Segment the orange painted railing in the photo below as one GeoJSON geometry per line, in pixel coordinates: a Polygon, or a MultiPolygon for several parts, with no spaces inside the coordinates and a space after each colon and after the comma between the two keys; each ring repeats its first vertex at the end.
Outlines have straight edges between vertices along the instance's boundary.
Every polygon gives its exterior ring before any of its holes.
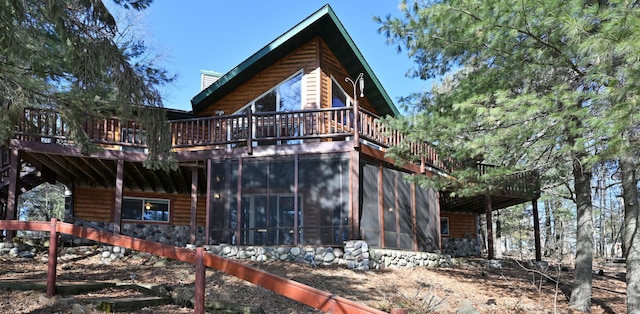
{"type": "Polygon", "coordinates": [[[330,313],[376,313],[380,314],[384,312],[300,283],[250,267],[246,265],[212,254],[204,253],[202,248],[192,250],[126,236],[114,234],[94,229],[61,222],[54,218],[49,222],[0,220],[0,230],[16,230],[49,231],[50,235],[47,294],[51,296],[55,294],[55,283],[57,259],[57,233],[61,233],[138,251],[142,251],[196,265],[196,291],[194,308],[196,313],[204,313],[204,298],[205,266],[234,276],[319,310],[330,313]]]}

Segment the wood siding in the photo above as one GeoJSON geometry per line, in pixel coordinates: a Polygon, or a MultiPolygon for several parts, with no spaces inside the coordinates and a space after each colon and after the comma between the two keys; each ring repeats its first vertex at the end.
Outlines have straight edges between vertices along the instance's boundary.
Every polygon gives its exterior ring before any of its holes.
{"type": "MultiPolygon", "coordinates": [[[[332,93],[331,88],[331,75],[335,80],[348,95],[351,99],[353,95],[353,86],[344,80],[347,76],[354,80],[359,73],[349,74],[343,67],[335,56],[324,42],[321,41],[321,66],[323,73],[322,96],[322,107],[331,107],[331,97],[332,93]]],[[[365,94],[363,98],[358,98],[360,107],[378,115],[378,113],[370,103],[367,99],[365,94]]],[[[365,85],[368,78],[365,77],[365,85]]]]}
{"type": "MultiPolygon", "coordinates": [[[[96,222],[112,222],[112,210],[114,206],[115,190],[109,189],[81,188],[76,188],[74,192],[74,215],[79,218],[84,220],[96,222]]],[[[124,197],[144,197],[162,199],[168,199],[170,202],[170,223],[174,225],[190,225],[191,202],[190,195],[182,194],[170,194],[124,191],[124,197]]],[[[199,194],[197,206],[197,225],[202,226],[205,224],[206,211],[205,213],[206,197],[199,194]]]]}
{"type": "Polygon", "coordinates": [[[476,222],[476,218],[475,214],[441,212],[441,217],[449,219],[449,232],[450,232],[448,236],[443,235],[443,237],[456,238],[470,238],[474,239],[477,237],[476,222]]]}
{"type": "MultiPolygon", "coordinates": [[[[302,96],[304,97],[301,109],[320,108],[326,108],[331,107],[331,74],[346,92],[353,91],[353,87],[343,79],[350,76],[320,37],[316,37],[288,55],[214,103],[211,104],[199,114],[203,116],[214,116],[216,110],[222,110],[227,115],[232,114],[297,72],[303,70],[304,77],[303,82],[306,86],[302,96]],[[319,99],[322,104],[317,104],[319,99]],[[321,71],[320,76],[317,71],[321,71]]],[[[377,114],[375,110],[368,101],[365,97],[359,100],[362,108],[377,114]]]]}

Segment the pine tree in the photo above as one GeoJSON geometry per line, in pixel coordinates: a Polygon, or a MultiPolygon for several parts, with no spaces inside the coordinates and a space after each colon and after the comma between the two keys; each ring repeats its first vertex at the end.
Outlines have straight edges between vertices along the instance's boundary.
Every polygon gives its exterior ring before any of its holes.
{"type": "MultiPolygon", "coordinates": [[[[0,0],[0,131],[0,138],[3,142],[12,137],[19,118],[26,107],[43,108],[58,111],[69,127],[73,141],[86,151],[91,151],[93,147],[81,126],[88,116],[101,117],[117,117],[124,120],[131,119],[141,123],[145,129],[150,148],[149,166],[170,165],[171,159],[169,140],[160,94],[157,87],[171,81],[172,77],[164,70],[142,59],[146,48],[142,39],[118,41],[119,31],[115,19],[101,0],[69,0],[59,1],[37,0],[0,0]]],[[[113,0],[116,4],[126,9],[141,10],[148,7],[152,0],[113,0]]]]}
{"type": "MultiPolygon", "coordinates": [[[[593,167],[600,160],[613,160],[635,155],[627,147],[635,147],[638,110],[637,97],[640,69],[635,65],[640,58],[639,7],[635,2],[614,1],[522,1],[516,2],[455,0],[403,2],[401,6],[402,18],[378,19],[382,24],[380,29],[400,49],[406,50],[417,66],[409,75],[423,79],[441,78],[431,92],[413,94],[401,100],[414,116],[387,121],[394,128],[410,134],[408,141],[427,141],[436,145],[441,156],[451,157],[456,162],[481,161],[502,166],[480,177],[473,169],[455,171],[451,176],[457,180],[442,179],[435,182],[436,187],[453,186],[462,189],[457,193],[481,193],[508,182],[509,175],[524,171],[539,170],[544,185],[551,186],[572,182],[570,189],[577,208],[576,266],[571,301],[572,307],[583,312],[591,311],[591,285],[594,233],[591,183],[593,167]],[[464,186],[459,183],[471,181],[477,184],[464,186]]],[[[637,287],[638,278],[628,281],[629,312],[633,312],[640,297],[637,287]]],[[[635,250],[629,252],[627,263],[637,259],[637,233],[627,233],[627,241],[635,250]]],[[[401,145],[389,153],[397,158],[408,160],[409,156],[401,145]]],[[[627,209],[627,225],[637,222],[637,207],[627,209]]],[[[631,175],[626,188],[637,192],[637,179],[631,175]]],[[[628,173],[637,169],[638,164],[632,160],[622,172],[628,173]]],[[[637,205],[638,201],[629,195],[625,203],[637,205]]]]}

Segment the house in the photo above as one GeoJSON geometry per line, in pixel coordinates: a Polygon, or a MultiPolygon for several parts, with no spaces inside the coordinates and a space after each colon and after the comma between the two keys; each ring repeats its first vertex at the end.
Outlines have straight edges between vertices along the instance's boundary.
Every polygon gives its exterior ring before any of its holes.
{"type": "MultiPolygon", "coordinates": [[[[192,99],[192,111],[167,110],[172,142],[179,168],[170,172],[151,170],[142,165],[146,158],[144,132],[133,122],[123,122],[117,119],[89,120],[84,128],[93,141],[104,148],[100,153],[83,154],[70,140],[58,113],[37,109],[25,110],[23,121],[1,155],[2,191],[5,199],[3,219],[16,219],[16,198],[19,193],[45,181],[60,181],[69,188],[69,220],[137,237],[175,245],[224,243],[239,246],[285,246],[308,245],[339,246],[349,239],[365,240],[372,247],[431,252],[438,251],[460,255],[479,254],[478,217],[483,213],[490,219],[493,210],[536,199],[538,193],[526,177],[512,185],[494,193],[465,198],[453,198],[432,189],[424,189],[405,179],[411,176],[432,176],[449,171],[444,159],[425,143],[415,143],[415,152],[425,156],[419,164],[397,165],[385,155],[385,149],[397,144],[404,138],[402,134],[388,134],[379,120],[385,116],[396,116],[400,113],[329,5],[323,7],[265,46],[226,74],[208,72],[202,91],[192,99]]],[[[478,164],[479,172],[486,166],[478,164]]]]}

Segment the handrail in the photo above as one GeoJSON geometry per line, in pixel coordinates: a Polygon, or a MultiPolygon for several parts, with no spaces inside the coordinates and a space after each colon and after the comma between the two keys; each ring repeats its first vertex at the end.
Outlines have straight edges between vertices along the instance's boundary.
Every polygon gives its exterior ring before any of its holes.
{"type": "MultiPolygon", "coordinates": [[[[220,148],[246,146],[249,150],[256,143],[284,143],[307,139],[333,139],[344,140],[355,137],[354,125],[357,125],[357,133],[361,139],[384,148],[402,145],[409,147],[411,155],[422,156],[421,169],[426,165],[451,172],[451,163],[441,160],[433,146],[425,142],[410,142],[407,135],[391,129],[382,123],[381,117],[360,107],[355,118],[352,106],[339,108],[320,108],[281,112],[246,112],[230,115],[194,118],[169,121],[171,136],[170,140],[173,149],[220,148]]],[[[93,143],[123,147],[147,148],[145,130],[134,121],[121,120],[116,118],[88,118],[82,127],[93,143]]],[[[47,109],[26,108],[16,133],[16,137],[21,140],[32,141],[53,142],[63,144],[73,144],[70,140],[70,130],[58,112],[47,109]]]]}
{"type": "MultiPolygon", "coordinates": [[[[387,313],[332,294],[328,292],[288,279],[212,254],[204,254],[200,257],[198,251],[173,246],[127,236],[114,234],[94,229],[61,222],[54,218],[51,222],[37,221],[26,221],[0,220],[0,230],[19,230],[48,231],[70,235],[129,249],[146,252],[160,256],[198,265],[199,259],[206,266],[239,278],[316,309],[331,313],[372,313],[379,314],[387,313]]],[[[55,288],[55,251],[57,237],[51,235],[50,247],[49,270],[54,274],[53,284],[55,288]]],[[[200,300],[204,300],[204,295],[196,295],[200,300]]],[[[196,288],[196,294],[204,293],[196,288]]],[[[196,278],[196,282],[204,280],[203,278],[196,278]]],[[[196,271],[197,276],[201,273],[196,271]]]]}

